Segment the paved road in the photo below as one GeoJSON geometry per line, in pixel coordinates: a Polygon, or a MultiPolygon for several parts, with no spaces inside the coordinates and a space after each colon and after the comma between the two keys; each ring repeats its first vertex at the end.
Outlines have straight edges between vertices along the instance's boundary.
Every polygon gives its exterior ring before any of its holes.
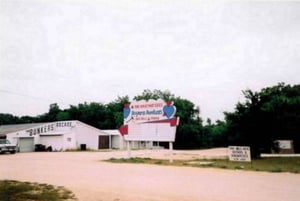
{"type": "MultiPolygon", "coordinates": [[[[13,155],[0,155],[0,179],[10,179],[53,184],[66,187],[74,192],[80,201],[299,201],[300,195],[300,174],[250,172],[201,168],[179,167],[163,166],[136,164],[113,164],[100,161],[105,158],[126,156],[126,152],[119,152],[71,152],[49,153],[20,153],[13,155]]],[[[140,154],[143,152],[134,152],[133,154],[140,154]]],[[[159,155],[159,150],[155,156],[159,155]]],[[[165,152],[161,155],[165,156],[165,152]]]]}

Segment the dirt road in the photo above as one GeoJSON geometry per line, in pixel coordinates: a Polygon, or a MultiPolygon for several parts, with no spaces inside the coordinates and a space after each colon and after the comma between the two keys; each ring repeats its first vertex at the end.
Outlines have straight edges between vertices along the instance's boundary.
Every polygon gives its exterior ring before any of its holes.
{"type": "MultiPolygon", "coordinates": [[[[126,157],[126,152],[116,151],[112,152],[68,152],[46,153],[20,153],[13,155],[0,155],[0,179],[9,179],[54,184],[52,185],[64,186],[74,192],[80,201],[298,201],[300,197],[300,174],[280,173],[270,173],[238,171],[200,168],[180,167],[133,164],[115,164],[103,162],[101,160],[113,157],[126,157]]],[[[174,158],[180,158],[211,157],[216,156],[223,157],[222,150],[216,150],[214,151],[174,152],[174,158]]],[[[132,156],[163,158],[169,157],[166,150],[158,150],[152,151],[148,150],[146,151],[133,151],[132,156]]]]}

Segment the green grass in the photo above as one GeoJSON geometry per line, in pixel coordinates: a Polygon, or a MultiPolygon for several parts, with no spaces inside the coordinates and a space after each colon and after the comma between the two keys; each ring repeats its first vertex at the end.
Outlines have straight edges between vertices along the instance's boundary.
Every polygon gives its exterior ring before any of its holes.
{"type": "Polygon", "coordinates": [[[72,192],[68,190],[63,187],[56,187],[51,185],[26,182],[22,182],[10,180],[2,180],[4,181],[0,181],[0,200],[3,201],[70,201],[77,200],[72,192]]]}
{"type": "Polygon", "coordinates": [[[260,171],[271,172],[281,172],[300,173],[300,158],[295,157],[290,159],[289,157],[283,158],[267,158],[255,159],[250,162],[235,162],[222,159],[212,160],[189,160],[191,161],[183,160],[174,160],[172,164],[167,160],[154,159],[148,158],[133,158],[127,159],[123,158],[119,159],[113,158],[105,161],[116,163],[132,163],[160,165],[184,166],[204,168],[210,167],[211,168],[231,169],[236,170],[260,171]]]}

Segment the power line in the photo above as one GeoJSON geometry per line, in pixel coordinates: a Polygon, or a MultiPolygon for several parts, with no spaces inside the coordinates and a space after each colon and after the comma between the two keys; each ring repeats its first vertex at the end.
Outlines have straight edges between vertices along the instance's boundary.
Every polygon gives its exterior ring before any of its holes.
{"type": "MultiPolygon", "coordinates": [[[[4,93],[16,95],[26,97],[33,99],[46,101],[49,102],[55,102],[57,101],[53,101],[49,99],[41,97],[34,96],[26,94],[15,92],[7,90],[0,89],[0,93],[4,93]]],[[[63,104],[66,105],[70,105],[69,103],[57,102],[57,103],[63,104]]]]}

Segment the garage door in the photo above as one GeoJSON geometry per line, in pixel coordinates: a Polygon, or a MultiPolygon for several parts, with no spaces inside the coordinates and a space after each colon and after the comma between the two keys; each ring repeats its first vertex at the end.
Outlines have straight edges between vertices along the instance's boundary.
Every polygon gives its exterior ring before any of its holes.
{"type": "Polygon", "coordinates": [[[19,146],[20,152],[30,152],[34,151],[34,139],[32,138],[20,138],[19,141],[19,146]]]}
{"type": "Polygon", "coordinates": [[[63,149],[63,136],[61,135],[57,136],[40,136],[40,143],[46,146],[47,147],[51,146],[53,151],[62,151],[63,149]]]}

